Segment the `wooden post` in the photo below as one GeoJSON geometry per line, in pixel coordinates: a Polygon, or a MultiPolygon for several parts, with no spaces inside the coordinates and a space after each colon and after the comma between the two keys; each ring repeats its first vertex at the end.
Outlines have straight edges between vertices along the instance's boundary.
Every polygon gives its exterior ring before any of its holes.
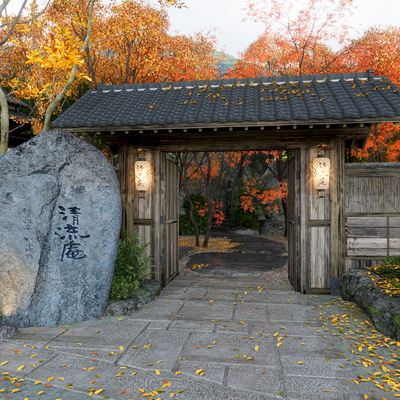
{"type": "Polygon", "coordinates": [[[158,281],[162,280],[162,265],[160,265],[161,249],[161,171],[161,152],[157,149],[154,154],[154,170],[153,177],[154,193],[153,208],[154,206],[153,215],[153,255],[154,259],[153,263],[155,267],[152,279],[158,281]]]}
{"type": "Polygon", "coordinates": [[[337,279],[341,277],[345,270],[345,217],[344,213],[345,209],[345,179],[344,172],[345,150],[343,138],[340,137],[332,139],[331,144],[337,148],[330,151],[331,155],[330,160],[331,164],[330,169],[330,196],[331,200],[330,221],[330,277],[335,279],[331,279],[331,285],[337,285],[337,279]]]}
{"type": "Polygon", "coordinates": [[[121,234],[127,230],[131,230],[133,233],[134,225],[133,207],[134,195],[134,178],[133,159],[130,155],[132,145],[124,143],[125,144],[121,144],[121,192],[122,214],[121,234]]]}

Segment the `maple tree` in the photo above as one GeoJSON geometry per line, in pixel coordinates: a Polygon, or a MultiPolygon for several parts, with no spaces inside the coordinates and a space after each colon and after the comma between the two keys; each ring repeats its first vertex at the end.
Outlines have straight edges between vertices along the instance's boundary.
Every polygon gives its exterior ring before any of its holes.
{"type": "MultiPolygon", "coordinates": [[[[35,100],[36,116],[32,121],[33,134],[41,133],[43,115],[45,120],[44,129],[50,129],[50,120],[83,94],[84,90],[97,88],[98,81],[107,84],[142,83],[153,81],[170,81],[214,78],[218,74],[217,61],[213,55],[215,36],[205,36],[199,33],[188,37],[182,35],[168,36],[169,22],[165,7],[173,6],[182,7],[184,3],[176,1],[159,1],[163,7],[160,11],[136,1],[126,0],[119,4],[114,0],[105,6],[101,1],[95,1],[92,10],[91,39],[87,46],[83,47],[87,32],[88,17],[87,12],[87,0],[79,0],[72,2],[65,0],[53,0],[44,17],[30,25],[28,29],[19,28],[12,37],[13,41],[0,71],[6,78],[3,83],[14,89],[14,94],[22,98],[35,100]],[[59,93],[72,75],[69,70],[76,65],[74,77],[69,84],[67,92],[59,93]],[[56,106],[50,104],[57,98],[58,102],[56,106]]],[[[93,134],[84,139],[94,143],[102,143],[93,134]]],[[[35,1],[31,2],[31,11],[37,8],[35,1]]],[[[106,155],[112,154],[111,149],[103,149],[106,155]]]]}
{"type": "MultiPolygon", "coordinates": [[[[30,22],[34,21],[44,13],[49,3],[44,8],[41,12],[32,13],[29,20],[25,21],[22,21],[21,15],[28,1],[26,0],[22,3],[16,16],[14,17],[7,15],[7,7],[11,0],[3,0],[2,4],[0,4],[0,17],[1,21],[0,30],[0,76],[4,75],[6,76],[9,74],[4,74],[5,57],[8,56],[12,47],[8,43],[16,28],[30,22]]],[[[0,117],[1,121],[0,128],[0,156],[7,152],[8,144],[8,140],[10,132],[9,127],[9,116],[8,105],[6,95],[0,86],[0,105],[1,113],[0,117]]],[[[2,86],[6,83],[2,80],[2,86]]],[[[16,64],[13,64],[14,69],[16,64]]]]}
{"type": "Polygon", "coordinates": [[[212,225],[220,225],[226,216],[221,209],[223,205],[219,198],[220,183],[228,167],[234,167],[241,157],[235,152],[230,152],[226,153],[222,152],[202,152],[200,153],[196,152],[194,153],[177,153],[176,156],[180,165],[179,174],[179,186],[183,191],[187,200],[190,205],[190,218],[195,230],[196,242],[196,246],[200,246],[199,235],[199,230],[193,214],[195,209],[202,217],[208,212],[208,217],[207,226],[203,243],[203,247],[208,247],[212,225]],[[204,208],[193,203],[189,195],[189,191],[196,193],[205,192],[206,203],[204,208]],[[213,224],[213,218],[216,219],[213,224]]]}
{"type": "MultiPolygon", "coordinates": [[[[345,53],[352,56],[344,57],[343,64],[346,68],[343,72],[347,72],[364,71],[369,68],[374,69],[374,75],[381,76],[387,76],[392,82],[398,86],[400,85],[400,66],[399,62],[400,48],[400,27],[389,26],[385,28],[377,27],[372,27],[365,31],[361,38],[352,41],[345,49],[345,53]]],[[[370,135],[364,149],[353,149],[348,156],[348,162],[372,162],[376,161],[383,162],[400,162],[400,126],[390,123],[372,124],[370,135]]]]}

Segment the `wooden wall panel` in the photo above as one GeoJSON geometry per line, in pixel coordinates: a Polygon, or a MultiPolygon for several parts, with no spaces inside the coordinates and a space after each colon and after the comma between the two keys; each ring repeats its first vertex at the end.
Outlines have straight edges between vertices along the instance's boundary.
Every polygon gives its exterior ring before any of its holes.
{"type": "MultiPolygon", "coordinates": [[[[346,193],[345,210],[347,212],[373,212],[375,213],[400,212],[400,177],[375,177],[377,176],[363,177],[347,176],[346,179],[345,189],[346,193]]],[[[373,171],[370,171],[372,176],[373,171]]]]}
{"type": "Polygon", "coordinates": [[[347,256],[346,269],[357,266],[375,265],[388,256],[400,254],[400,165],[396,163],[364,163],[345,165],[346,179],[345,189],[346,193],[345,208],[347,215],[347,256]]]}
{"type": "Polygon", "coordinates": [[[310,259],[309,286],[311,288],[329,288],[329,277],[330,279],[329,270],[330,248],[330,227],[309,227],[310,237],[310,259]]]}

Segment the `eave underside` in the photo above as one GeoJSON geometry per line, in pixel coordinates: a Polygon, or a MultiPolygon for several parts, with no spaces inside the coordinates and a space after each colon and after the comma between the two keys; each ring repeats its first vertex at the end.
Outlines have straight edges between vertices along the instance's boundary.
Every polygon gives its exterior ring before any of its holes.
{"type": "Polygon", "coordinates": [[[178,128],[169,126],[160,129],[154,126],[141,129],[137,127],[109,127],[75,128],[63,129],[72,132],[96,132],[101,133],[102,143],[110,145],[117,151],[118,147],[123,144],[131,144],[151,150],[158,150],[172,152],[201,151],[234,151],[263,150],[274,149],[279,150],[306,147],[322,143],[327,143],[335,137],[340,137],[344,138],[349,147],[356,148],[363,147],[371,129],[370,124],[354,123],[342,125],[304,125],[258,126],[240,128],[224,127],[214,124],[210,127],[198,128],[178,128]]]}

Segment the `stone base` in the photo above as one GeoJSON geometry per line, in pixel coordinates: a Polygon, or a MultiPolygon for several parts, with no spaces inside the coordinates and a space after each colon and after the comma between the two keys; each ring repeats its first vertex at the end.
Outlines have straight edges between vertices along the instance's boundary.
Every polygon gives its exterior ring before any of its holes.
{"type": "Polygon", "coordinates": [[[129,298],[124,300],[112,300],[108,302],[103,314],[106,316],[129,316],[139,309],[159,296],[161,291],[163,287],[162,281],[156,281],[145,279],[147,280],[142,281],[139,288],[131,292],[129,298]]]}
{"type": "Polygon", "coordinates": [[[359,306],[372,321],[376,329],[382,334],[390,337],[396,340],[400,341],[400,295],[394,295],[391,296],[387,293],[383,292],[381,288],[375,286],[367,273],[369,271],[373,275],[377,275],[368,269],[351,269],[349,273],[343,274],[341,278],[340,290],[340,294],[343,300],[354,302],[359,306]]]}

